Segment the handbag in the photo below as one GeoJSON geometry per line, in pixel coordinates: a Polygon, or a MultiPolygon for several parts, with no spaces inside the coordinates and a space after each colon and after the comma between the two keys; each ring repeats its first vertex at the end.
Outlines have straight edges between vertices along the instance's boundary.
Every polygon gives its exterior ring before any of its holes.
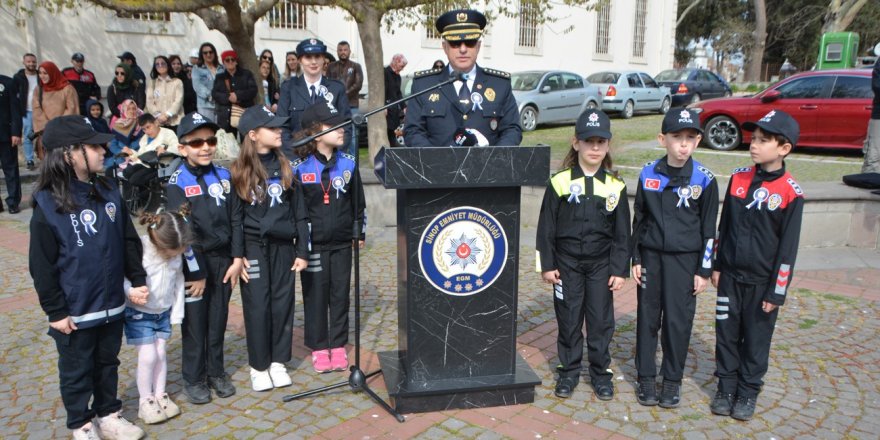
{"type": "MultiPolygon", "coordinates": [[[[245,108],[237,104],[232,103],[230,113],[230,126],[234,128],[238,128],[239,122],[241,117],[245,110],[245,108]]],[[[225,84],[229,92],[231,93],[233,92],[229,78],[225,79],[225,84]]]]}

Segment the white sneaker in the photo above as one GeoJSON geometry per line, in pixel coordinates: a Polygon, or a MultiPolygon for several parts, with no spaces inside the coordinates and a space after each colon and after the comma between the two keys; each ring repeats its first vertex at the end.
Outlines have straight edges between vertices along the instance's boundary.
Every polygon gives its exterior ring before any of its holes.
{"type": "Polygon", "coordinates": [[[162,422],[168,419],[158,401],[154,397],[150,397],[140,402],[139,406],[138,417],[146,424],[154,424],[162,422]]]}
{"type": "Polygon", "coordinates": [[[121,415],[122,410],[104,417],[98,417],[96,420],[96,426],[100,438],[112,440],[137,440],[145,437],[145,432],[139,427],[128,421],[121,415]]]}
{"type": "Polygon", "coordinates": [[[252,384],[252,389],[255,391],[264,391],[271,390],[273,387],[272,379],[268,370],[260,371],[251,368],[250,372],[250,376],[252,384]]]}
{"type": "Polygon", "coordinates": [[[274,387],[284,387],[289,386],[293,383],[287,371],[285,366],[281,363],[274,362],[270,364],[269,373],[274,387]]]}
{"type": "Polygon", "coordinates": [[[75,430],[72,430],[72,438],[75,440],[100,440],[101,438],[96,430],[91,423],[87,423],[87,424],[75,430]]]}
{"type": "Polygon", "coordinates": [[[181,412],[179,406],[172,401],[167,393],[165,393],[160,397],[158,399],[159,405],[161,406],[163,411],[165,415],[168,419],[178,416],[181,412]]]}

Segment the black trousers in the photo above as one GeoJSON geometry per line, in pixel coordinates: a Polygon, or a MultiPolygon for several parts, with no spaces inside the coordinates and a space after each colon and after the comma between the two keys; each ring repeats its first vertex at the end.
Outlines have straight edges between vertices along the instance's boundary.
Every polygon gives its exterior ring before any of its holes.
{"type": "Polygon", "coordinates": [[[88,423],[96,416],[103,417],[120,410],[123,403],[117,398],[119,361],[118,356],[121,347],[124,319],[118,319],[110,323],[94,327],[74,331],[69,335],[50,328],[48,333],[55,341],[59,356],[58,365],[60,384],[60,392],[67,415],[66,425],[70,429],[77,429],[88,423]]]}
{"type": "Polygon", "coordinates": [[[225,376],[224,361],[224,344],[231,293],[231,283],[223,284],[223,278],[232,261],[229,255],[205,254],[204,259],[206,265],[205,272],[207,276],[204,293],[201,298],[186,298],[185,315],[182,326],[182,376],[187,384],[205,383],[207,376],[220,377],[225,376]]]}
{"type": "Polygon", "coordinates": [[[310,255],[308,268],[301,273],[304,307],[304,344],[312,350],[320,350],[342,347],[348,342],[350,291],[352,260],[352,248],[349,246],[344,248],[317,252],[310,255]]]}
{"type": "Polygon", "coordinates": [[[662,253],[642,248],[642,277],[637,292],[637,334],[636,365],[639,377],[654,377],[657,373],[655,357],[659,330],[663,357],[660,372],[664,379],[673,382],[681,382],[686,361],[696,305],[696,298],[693,294],[694,276],[700,263],[701,253],[662,253]]]}
{"type": "Polygon", "coordinates": [[[17,146],[13,146],[10,142],[0,142],[0,166],[2,166],[7,192],[6,204],[9,206],[19,206],[21,201],[22,195],[19,170],[18,165],[18,150],[17,146]]]}
{"type": "Polygon", "coordinates": [[[292,348],[292,331],[295,293],[294,288],[295,277],[291,268],[295,259],[295,251],[293,243],[289,241],[259,241],[245,238],[245,254],[250,266],[248,270],[250,281],[241,285],[243,310],[245,324],[249,363],[252,368],[261,371],[266,370],[272,362],[283,363],[290,361],[292,348]]]}
{"type": "Polygon", "coordinates": [[[578,377],[582,368],[583,350],[583,327],[586,319],[589,369],[591,379],[594,384],[610,382],[612,374],[608,370],[611,359],[609,347],[614,331],[614,320],[613,297],[608,285],[610,273],[608,260],[588,261],[571,258],[560,255],[558,259],[561,285],[554,285],[554,307],[558,324],[557,353],[562,367],[559,371],[561,377],[569,376],[578,377]]]}
{"type": "Polygon", "coordinates": [[[768,314],[762,310],[763,294],[768,286],[739,283],[722,272],[719,282],[716,309],[716,375],[719,379],[719,390],[745,397],[757,397],[763,384],[763,376],[767,372],[771,342],[779,308],[768,314]]]}

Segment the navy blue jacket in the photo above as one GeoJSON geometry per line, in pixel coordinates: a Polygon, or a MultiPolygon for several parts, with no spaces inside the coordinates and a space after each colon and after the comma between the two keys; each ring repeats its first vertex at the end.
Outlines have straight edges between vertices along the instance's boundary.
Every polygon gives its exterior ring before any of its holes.
{"type": "MultiPolygon", "coordinates": [[[[310,93],[306,81],[303,77],[292,77],[281,85],[276,115],[280,117],[289,117],[289,125],[282,128],[283,153],[288,157],[295,157],[292,145],[294,134],[302,129],[301,120],[302,112],[312,105],[310,93]]],[[[324,99],[337,109],[345,119],[351,119],[351,111],[345,88],[341,82],[322,76],[320,83],[323,88],[318,91],[321,95],[320,99],[324,99]]],[[[352,134],[352,125],[344,127],[345,133],[344,145],[349,145],[352,134]]]]}
{"type": "Polygon", "coordinates": [[[11,136],[22,137],[22,117],[18,95],[18,88],[13,79],[4,75],[0,75],[0,143],[11,143],[11,136]]]}

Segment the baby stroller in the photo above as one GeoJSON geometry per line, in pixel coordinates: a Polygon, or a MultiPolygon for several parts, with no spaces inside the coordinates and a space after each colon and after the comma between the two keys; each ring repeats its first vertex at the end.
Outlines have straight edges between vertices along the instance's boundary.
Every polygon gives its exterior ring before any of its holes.
{"type": "Polygon", "coordinates": [[[115,177],[119,182],[123,200],[130,214],[135,215],[142,210],[149,212],[155,212],[166,204],[163,188],[173,173],[179,166],[183,158],[173,153],[166,153],[158,154],[154,151],[149,151],[138,156],[139,162],[130,163],[123,168],[115,168],[115,177]]]}

